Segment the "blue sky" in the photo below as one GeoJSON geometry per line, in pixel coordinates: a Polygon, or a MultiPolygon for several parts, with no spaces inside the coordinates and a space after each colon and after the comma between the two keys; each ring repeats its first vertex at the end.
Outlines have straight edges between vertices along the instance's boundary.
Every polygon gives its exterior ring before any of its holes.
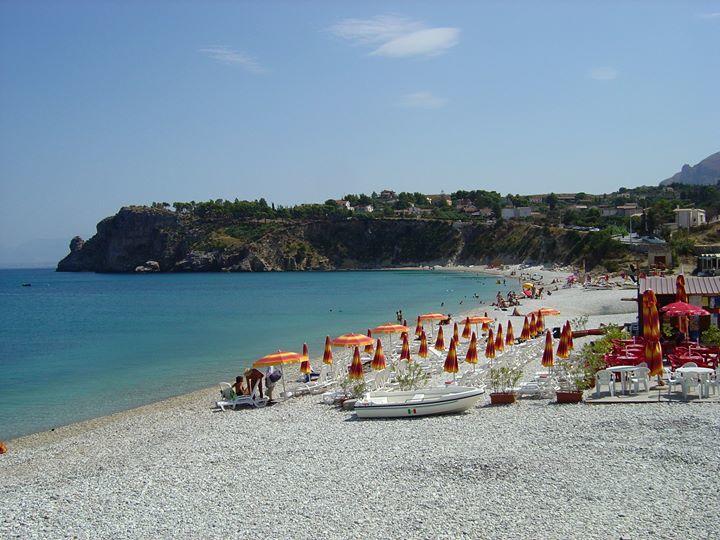
{"type": "Polygon", "coordinates": [[[508,192],[610,191],[619,187],[655,183],[720,149],[720,2],[258,2],[115,2],[1,2],[0,14],[0,246],[12,246],[29,241],[91,235],[97,221],[126,204],[216,198],[264,198],[282,204],[323,200],[347,193],[384,189],[436,192],[476,187],[508,192]]]}

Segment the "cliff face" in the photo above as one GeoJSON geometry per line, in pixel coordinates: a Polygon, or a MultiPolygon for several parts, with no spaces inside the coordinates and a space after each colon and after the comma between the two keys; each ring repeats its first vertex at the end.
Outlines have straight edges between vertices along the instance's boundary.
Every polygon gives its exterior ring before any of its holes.
{"type": "Polygon", "coordinates": [[[584,259],[591,266],[608,256],[616,256],[621,248],[613,243],[600,244],[597,237],[576,232],[544,228],[525,223],[505,222],[492,226],[470,223],[453,223],[436,220],[354,219],[311,221],[281,221],[255,222],[224,220],[203,220],[162,209],[129,206],[97,224],[97,234],[86,242],[76,236],[71,243],[71,253],[58,264],[57,271],[139,272],[278,271],[356,269],[445,264],[476,264],[498,261],[506,263],[529,262],[541,263],[548,262],[570,263],[584,259]]]}
{"type": "Polygon", "coordinates": [[[716,185],[720,180],[720,151],[709,156],[700,162],[693,166],[686,164],[680,169],[682,170],[669,178],[660,182],[660,185],[670,185],[674,183],[692,184],[699,185],[716,185]]]}

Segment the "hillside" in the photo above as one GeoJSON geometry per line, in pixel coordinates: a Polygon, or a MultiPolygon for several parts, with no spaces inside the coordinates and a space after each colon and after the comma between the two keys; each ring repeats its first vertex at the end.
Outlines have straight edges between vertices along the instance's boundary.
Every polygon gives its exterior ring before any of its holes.
{"type": "Polygon", "coordinates": [[[502,221],[492,225],[432,219],[352,218],[241,220],[224,217],[200,218],[195,215],[160,208],[124,207],[117,214],[101,221],[94,236],[86,242],[76,236],[71,243],[71,253],[58,263],[57,271],[133,272],[138,271],[184,272],[243,271],[275,271],[361,269],[444,264],[518,263],[523,262],[568,264],[585,262],[588,268],[625,256],[624,248],[610,239],[607,233],[590,233],[539,226],[531,223],[502,221]]]}
{"type": "Polygon", "coordinates": [[[720,151],[709,156],[697,164],[693,166],[687,164],[683,165],[682,170],[669,178],[660,182],[661,186],[674,184],[677,183],[697,185],[716,185],[720,179],[720,151]]]}

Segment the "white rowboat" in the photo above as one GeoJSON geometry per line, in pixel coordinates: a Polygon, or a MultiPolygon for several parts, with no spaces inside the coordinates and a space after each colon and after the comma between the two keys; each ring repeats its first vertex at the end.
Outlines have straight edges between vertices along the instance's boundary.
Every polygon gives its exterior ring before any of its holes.
{"type": "Polygon", "coordinates": [[[370,392],[355,403],[355,413],[360,418],[377,418],[410,417],[440,414],[449,414],[462,412],[471,408],[484,395],[484,389],[449,385],[445,387],[426,388],[410,391],[382,391],[370,392]]]}

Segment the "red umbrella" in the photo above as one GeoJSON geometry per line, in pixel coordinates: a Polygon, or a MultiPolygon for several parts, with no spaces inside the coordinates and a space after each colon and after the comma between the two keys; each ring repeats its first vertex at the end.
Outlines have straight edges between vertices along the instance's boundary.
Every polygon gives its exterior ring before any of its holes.
{"type": "Polygon", "coordinates": [[[444,350],[445,348],[443,333],[443,331],[442,327],[439,327],[437,337],[435,344],[435,349],[438,350],[444,350]]]}
{"type": "Polygon", "coordinates": [[[504,350],[504,346],[503,331],[502,324],[499,323],[497,328],[497,332],[495,342],[495,347],[496,351],[501,352],[505,351],[504,350]]]}
{"type": "Polygon", "coordinates": [[[455,339],[451,338],[449,350],[444,364],[444,371],[450,373],[456,374],[459,370],[456,350],[455,339]]]}
{"type": "Polygon", "coordinates": [[[542,359],[542,367],[552,367],[554,363],[553,352],[553,344],[552,335],[549,329],[546,333],[544,353],[542,359]]]}
{"type": "Polygon", "coordinates": [[[567,341],[567,334],[566,327],[564,327],[559,340],[556,354],[558,358],[565,359],[569,357],[569,351],[567,341]]]}
{"type": "Polygon", "coordinates": [[[418,351],[418,355],[422,358],[427,358],[428,354],[428,351],[427,338],[425,333],[423,329],[420,338],[420,346],[418,351]]]}
{"type": "MultiPolygon", "coordinates": [[[[372,343],[365,345],[364,352],[367,354],[372,354],[373,352],[373,347],[372,343]]],[[[372,333],[370,329],[367,330],[367,335],[368,337],[372,337],[372,333]]]]}
{"type": "Polygon", "coordinates": [[[536,323],[536,321],[534,313],[530,313],[529,327],[531,339],[537,336],[538,334],[536,323]]]}
{"type": "Polygon", "coordinates": [[[650,369],[649,376],[662,375],[663,371],[662,362],[662,349],[659,340],[645,340],[644,357],[649,369],[650,369]]]}
{"type": "Polygon", "coordinates": [[[475,365],[478,363],[477,338],[475,332],[472,332],[469,346],[466,355],[465,362],[475,365]]]}
{"type": "Polygon", "coordinates": [[[495,342],[492,329],[489,329],[485,353],[485,357],[490,360],[495,358],[496,354],[495,353],[495,342]]]}
{"type": "Polygon", "coordinates": [[[544,322],[544,317],[542,311],[538,311],[538,314],[536,318],[536,330],[538,334],[542,333],[545,329],[544,322]]]}
{"type": "Polygon", "coordinates": [[[531,339],[531,331],[529,321],[527,316],[525,316],[524,319],[523,328],[522,330],[520,339],[525,341],[531,339]]]}
{"type": "Polygon", "coordinates": [[[303,359],[300,365],[300,372],[304,374],[310,374],[312,371],[309,358],[308,347],[305,342],[303,345],[303,351],[302,355],[303,359]]]}
{"type": "Polygon", "coordinates": [[[459,331],[458,327],[457,322],[455,322],[453,328],[453,338],[457,344],[458,342],[459,344],[459,331]]]}
{"type": "Polygon", "coordinates": [[[327,365],[333,365],[333,356],[331,346],[331,341],[329,336],[326,336],[324,352],[323,357],[323,363],[327,365]]]}
{"type": "Polygon", "coordinates": [[[423,326],[420,318],[418,315],[417,322],[415,332],[416,337],[421,335],[423,331],[423,326]]]}
{"type": "Polygon", "coordinates": [[[354,348],[353,359],[351,365],[350,364],[348,375],[350,379],[356,380],[360,380],[364,379],[363,368],[362,362],[361,362],[359,349],[357,346],[354,348]]]}
{"type": "Polygon", "coordinates": [[[574,350],[573,336],[573,332],[571,326],[570,321],[567,321],[566,324],[567,332],[567,336],[568,350],[570,351],[574,350]]]}
{"type": "Polygon", "coordinates": [[[509,347],[513,345],[515,342],[514,333],[511,321],[508,321],[505,341],[505,345],[509,347]]]}
{"type": "Polygon", "coordinates": [[[377,370],[382,370],[386,368],[386,358],[383,352],[382,344],[379,338],[377,342],[375,349],[375,353],[371,365],[372,369],[377,370]]]}
{"type": "Polygon", "coordinates": [[[470,336],[472,332],[471,325],[469,317],[466,317],[464,327],[462,333],[462,338],[467,340],[470,336]]]}
{"type": "Polygon", "coordinates": [[[409,362],[411,361],[410,349],[408,337],[408,333],[402,333],[402,347],[400,356],[400,360],[405,360],[409,362]]]}
{"type": "Polygon", "coordinates": [[[710,313],[702,308],[682,301],[677,301],[661,308],[660,311],[671,317],[692,316],[703,316],[710,315],[710,313]]]}

